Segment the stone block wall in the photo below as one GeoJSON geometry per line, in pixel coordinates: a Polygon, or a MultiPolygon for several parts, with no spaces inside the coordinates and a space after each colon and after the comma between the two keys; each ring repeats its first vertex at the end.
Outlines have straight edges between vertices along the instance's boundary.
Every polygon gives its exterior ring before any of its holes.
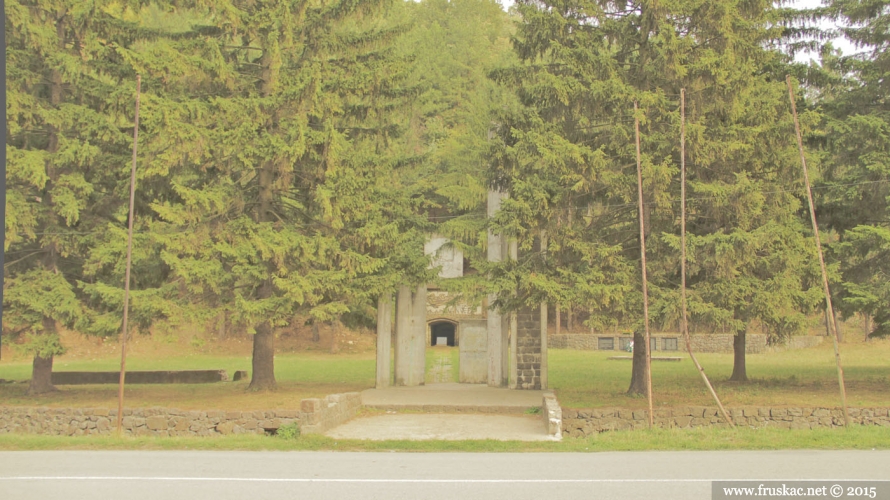
{"type": "MultiPolygon", "coordinates": [[[[159,407],[130,409],[123,410],[122,426],[125,434],[139,436],[207,436],[237,434],[262,434],[276,431],[279,427],[296,423],[300,425],[301,433],[310,434],[321,433],[355,416],[361,407],[361,394],[356,392],[302,400],[300,409],[287,409],[244,411],[227,411],[221,410],[191,411],[159,407]]],[[[116,432],[117,410],[100,408],[86,409],[74,408],[10,407],[0,406],[0,434],[19,433],[72,436],[112,434],[116,432]]]]}
{"type": "Polygon", "coordinates": [[[794,336],[787,339],[785,343],[780,345],[769,346],[767,351],[774,352],[779,352],[789,350],[794,350],[814,347],[821,344],[828,337],[820,336],[794,336]]]}
{"type": "Polygon", "coordinates": [[[541,390],[541,320],[539,308],[524,308],[516,313],[517,320],[516,363],[516,388],[530,390],[541,390]]]}
{"type": "MultiPolygon", "coordinates": [[[[191,411],[166,408],[139,408],[123,410],[122,426],[125,434],[139,436],[204,436],[238,434],[263,434],[267,431],[277,430],[280,426],[300,422],[299,410],[289,410],[225,411],[221,410],[191,411]]],[[[19,433],[72,436],[116,433],[117,410],[98,408],[91,409],[30,407],[0,407],[0,434],[19,433]]]]}
{"type": "Polygon", "coordinates": [[[320,434],[356,416],[362,405],[360,393],[356,392],[330,395],[323,398],[302,399],[301,404],[301,424],[300,428],[302,434],[320,434]]]}
{"type": "MultiPolygon", "coordinates": [[[[620,339],[632,340],[632,336],[628,335],[600,334],[562,334],[548,336],[548,348],[554,348],[584,350],[599,350],[600,338],[613,338],[613,350],[620,351],[622,343],[620,339]]],[[[734,334],[697,334],[690,336],[694,352],[711,353],[732,353],[734,334]]],[[[685,339],[679,334],[651,334],[656,343],[656,348],[652,355],[657,355],[661,352],[669,353],[686,351],[685,339]],[[665,350],[665,339],[676,339],[677,350],[665,350]]],[[[746,352],[750,354],[761,353],[767,351],[767,340],[766,335],[749,333],[746,336],[746,352]]],[[[805,342],[788,344],[796,346],[794,348],[800,348],[809,345],[805,342]]],[[[820,337],[799,337],[803,338],[822,338],[820,337]]]]}
{"type": "MultiPolygon", "coordinates": [[[[733,348],[734,334],[713,334],[702,334],[690,335],[692,346],[694,352],[710,353],[733,352],[733,348]]],[[[751,354],[755,354],[765,352],[767,348],[767,336],[763,334],[749,333],[746,334],[746,353],[751,354]]],[[[682,335],[678,335],[678,344],[680,344],[680,350],[686,351],[685,342],[682,335]]]]}
{"type": "Polygon", "coordinates": [[[472,306],[462,301],[455,301],[453,293],[436,289],[432,289],[428,291],[427,300],[427,319],[448,319],[456,321],[463,319],[484,319],[486,312],[481,305],[472,306]]]}
{"type": "MultiPolygon", "coordinates": [[[[842,409],[838,408],[812,407],[792,407],[788,408],[768,407],[738,407],[727,409],[735,424],[740,427],[762,428],[767,427],[790,429],[804,429],[842,427],[844,422],[842,409]]],[[[563,409],[562,431],[564,436],[584,437],[611,430],[629,430],[644,429],[648,427],[648,411],[615,408],[603,409],[563,409]]],[[[679,408],[655,410],[654,425],[661,428],[691,428],[727,425],[716,407],[683,407],[679,408]]],[[[890,419],[887,408],[849,408],[852,423],[860,425],[878,425],[890,428],[890,419]]]]}

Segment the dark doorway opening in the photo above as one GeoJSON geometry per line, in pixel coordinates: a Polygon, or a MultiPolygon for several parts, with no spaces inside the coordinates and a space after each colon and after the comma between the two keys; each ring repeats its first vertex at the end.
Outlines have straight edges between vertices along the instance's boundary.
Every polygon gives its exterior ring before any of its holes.
{"type": "Polygon", "coordinates": [[[430,345],[433,346],[440,345],[455,346],[455,326],[453,323],[445,322],[437,322],[430,325],[431,338],[430,339],[430,345]]]}

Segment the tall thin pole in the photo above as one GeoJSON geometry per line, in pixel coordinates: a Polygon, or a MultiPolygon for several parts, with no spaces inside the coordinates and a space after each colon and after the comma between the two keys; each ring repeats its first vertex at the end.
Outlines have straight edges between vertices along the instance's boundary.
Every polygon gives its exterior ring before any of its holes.
{"type": "Polygon", "coordinates": [[[641,254],[642,284],[643,303],[646,359],[646,388],[648,404],[648,424],[651,429],[654,422],[651,375],[651,347],[649,325],[647,280],[646,267],[645,231],[644,228],[644,210],[642,181],[641,154],[638,109],[638,103],[634,100],[635,137],[636,141],[636,156],[638,183],[638,198],[641,254]]]}
{"type": "Polygon", "coordinates": [[[688,327],[686,284],[686,196],[686,172],[685,149],[685,89],[681,89],[680,99],[681,123],[681,289],[682,329],[688,353],[703,380],[725,419],[731,427],[735,427],[734,423],[725,409],[709,380],[703,368],[693,353],[688,327]]]}
{"type": "Polygon", "coordinates": [[[826,268],[823,255],[811,188],[805,157],[794,94],[790,75],[786,75],[786,79],[793,116],[796,135],[805,182],[808,201],[816,248],[818,254],[826,303],[829,329],[833,330],[833,340],[841,400],[845,421],[845,425],[849,427],[851,423],[846,401],[846,395],[843,371],[839,349],[839,339],[835,321],[826,268]]]}
{"type": "Polygon", "coordinates": [[[136,178],[137,150],[139,118],[139,108],[141,88],[141,75],[137,75],[136,86],[136,97],[132,162],[131,171],[129,205],[128,228],[128,235],[124,292],[124,301],[122,335],[121,364],[119,380],[117,424],[118,433],[122,433],[122,419],[126,362],[128,327],[128,318],[131,262],[134,219],[134,202],[136,178]]]}

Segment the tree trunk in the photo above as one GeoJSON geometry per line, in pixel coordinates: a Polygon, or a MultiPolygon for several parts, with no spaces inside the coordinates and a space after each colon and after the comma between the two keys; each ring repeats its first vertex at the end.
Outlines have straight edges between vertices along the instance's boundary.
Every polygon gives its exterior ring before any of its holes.
{"type": "Polygon", "coordinates": [[[733,341],[734,361],[732,374],[729,380],[737,382],[747,382],[748,380],[746,370],[746,331],[742,331],[737,333],[733,341]]]}
{"type": "MultiPolygon", "coordinates": [[[[28,395],[36,395],[56,391],[51,381],[53,359],[54,355],[51,353],[46,357],[35,354],[32,365],[32,376],[28,390],[28,395]]],[[[55,109],[60,106],[62,98],[62,76],[59,70],[55,69],[50,72],[50,103],[55,109]]],[[[43,197],[43,203],[51,210],[53,205],[52,194],[54,184],[58,178],[58,174],[49,161],[46,166],[48,181],[45,188],[46,193],[43,197]]],[[[47,151],[52,154],[57,153],[59,149],[59,129],[54,125],[49,125],[47,151]]],[[[56,247],[54,243],[49,243],[45,250],[48,250],[46,260],[44,264],[47,270],[56,271],[56,247]]],[[[64,16],[56,19],[56,27],[60,49],[65,47],[65,27],[64,16]]],[[[55,319],[45,316],[42,321],[43,327],[43,335],[56,335],[55,319]]]]}
{"type": "Polygon", "coordinates": [[[33,359],[32,370],[32,375],[27,394],[30,396],[52,392],[57,390],[53,385],[51,380],[53,361],[53,355],[49,355],[46,359],[36,354],[33,359]]]}
{"type": "Polygon", "coordinates": [[[843,333],[840,327],[840,324],[838,318],[838,314],[836,310],[834,310],[833,316],[834,324],[838,342],[843,342],[844,340],[843,333]]]}
{"type": "Polygon", "coordinates": [[[330,353],[335,354],[339,352],[339,347],[338,338],[340,334],[341,330],[341,323],[336,320],[332,323],[331,334],[331,342],[330,353]]]}
{"type": "Polygon", "coordinates": [[[312,325],[312,342],[316,343],[320,341],[320,332],[319,321],[315,320],[312,325]]]}
{"type": "Polygon", "coordinates": [[[647,395],[647,382],[648,376],[646,358],[648,350],[645,339],[645,335],[639,332],[634,332],[633,341],[632,375],[630,384],[627,395],[647,395]]]}
{"type": "Polygon", "coordinates": [[[866,342],[869,340],[870,330],[870,315],[866,313],[862,313],[863,323],[863,327],[864,339],[866,342]]]}
{"type": "MultiPolygon", "coordinates": [[[[252,364],[253,372],[249,390],[272,390],[276,388],[276,382],[274,372],[274,331],[269,321],[263,319],[256,325],[253,345],[252,364]]],[[[271,218],[273,191],[274,165],[273,160],[267,160],[259,167],[257,175],[258,181],[258,204],[255,217],[256,223],[268,222],[271,218]]],[[[265,98],[273,93],[276,82],[277,72],[272,69],[272,60],[268,50],[264,50],[260,62],[262,69],[261,79],[262,83],[261,93],[265,98]]],[[[273,286],[271,277],[273,273],[273,267],[271,263],[267,263],[266,276],[257,291],[256,300],[262,302],[272,297],[273,293],[273,286]]],[[[278,123],[273,114],[272,123],[268,125],[269,133],[273,133],[278,123]]]]}
{"type": "Polygon", "coordinates": [[[567,333],[571,333],[574,332],[574,312],[572,307],[571,306],[567,308],[567,333]]]}
{"type": "Polygon", "coordinates": [[[556,335],[562,334],[561,333],[561,309],[559,305],[555,305],[555,325],[556,335]]]}
{"type": "MultiPolygon", "coordinates": [[[[253,373],[248,389],[253,391],[266,390],[272,390],[276,388],[276,382],[274,372],[274,330],[268,321],[262,321],[255,328],[256,332],[253,341],[252,366],[253,373]]],[[[259,301],[271,297],[272,289],[271,280],[266,280],[260,288],[258,295],[259,301]]]]}
{"type": "Polygon", "coordinates": [[[226,314],[224,311],[219,313],[217,318],[218,338],[221,340],[225,340],[227,333],[226,325],[227,321],[226,314]]]}

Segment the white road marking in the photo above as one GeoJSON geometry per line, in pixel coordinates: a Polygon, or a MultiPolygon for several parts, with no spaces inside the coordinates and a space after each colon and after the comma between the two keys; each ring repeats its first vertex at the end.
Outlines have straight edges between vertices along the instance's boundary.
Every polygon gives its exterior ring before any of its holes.
{"type": "Polygon", "coordinates": [[[161,477],[139,476],[12,476],[8,477],[0,477],[0,481],[8,480],[17,481],[69,481],[74,480],[97,481],[167,481],[200,482],[204,481],[294,483],[618,483],[629,482],[648,483],[671,482],[710,482],[710,479],[360,479],[338,478],[244,478],[222,477],[161,477]]]}
{"type": "MultiPolygon", "coordinates": [[[[226,477],[186,477],[120,476],[0,476],[0,481],[144,481],[164,481],[203,482],[201,481],[292,483],[688,483],[726,481],[776,481],[776,479],[596,479],[378,479],[368,478],[364,479],[336,478],[248,478],[226,477]]],[[[785,481],[814,481],[817,479],[781,479],[785,481]]],[[[841,481],[829,479],[820,479],[817,481],[841,481]]],[[[858,481],[848,479],[842,481],[858,481]]]]}

